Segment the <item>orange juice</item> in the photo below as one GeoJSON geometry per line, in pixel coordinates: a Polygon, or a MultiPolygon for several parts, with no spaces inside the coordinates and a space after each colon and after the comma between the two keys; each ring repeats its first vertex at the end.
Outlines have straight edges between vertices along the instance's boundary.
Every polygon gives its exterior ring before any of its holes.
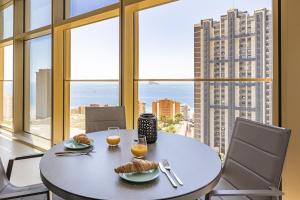
{"type": "Polygon", "coordinates": [[[116,135],[111,135],[113,136],[108,136],[106,139],[108,144],[112,146],[115,146],[119,144],[120,140],[120,136],[116,135]]]}
{"type": "Polygon", "coordinates": [[[135,144],[131,147],[131,151],[134,156],[139,157],[144,157],[147,153],[148,152],[147,145],[141,144],[135,144]]]}

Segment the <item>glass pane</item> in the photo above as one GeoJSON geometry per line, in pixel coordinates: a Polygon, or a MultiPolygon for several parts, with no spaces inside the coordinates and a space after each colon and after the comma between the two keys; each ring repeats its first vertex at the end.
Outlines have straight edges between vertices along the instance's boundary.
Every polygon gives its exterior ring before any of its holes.
{"type": "Polygon", "coordinates": [[[66,0],[66,8],[67,18],[70,17],[76,16],[91,11],[108,6],[119,2],[119,0],[87,0],[66,0]]]}
{"type": "Polygon", "coordinates": [[[139,114],[146,112],[154,113],[158,116],[159,121],[158,125],[160,130],[163,130],[167,132],[175,133],[191,137],[194,137],[193,112],[194,114],[194,83],[190,81],[191,82],[153,82],[139,81],[138,88],[139,114]]]}
{"type": "Polygon", "coordinates": [[[52,116],[51,107],[51,68],[51,35],[45,36],[26,41],[25,46],[26,49],[25,54],[26,71],[25,82],[26,91],[25,89],[25,131],[45,138],[50,139],[51,137],[51,114],[52,116]]]}
{"type": "Polygon", "coordinates": [[[32,30],[49,25],[50,23],[51,25],[51,0],[26,0],[26,8],[27,6],[26,13],[26,30],[32,30]]]}
{"type": "Polygon", "coordinates": [[[164,5],[144,10],[139,12],[139,79],[206,78],[255,78],[272,77],[272,0],[253,0],[250,5],[248,0],[225,1],[213,0],[208,2],[203,0],[182,0],[164,5]]]}
{"type": "Polygon", "coordinates": [[[269,124],[272,123],[272,82],[227,82],[223,81],[215,82],[204,82],[200,81],[194,82],[153,82],[139,81],[138,86],[139,114],[146,112],[155,113],[159,120],[159,128],[167,132],[183,135],[194,138],[207,144],[221,153],[225,153],[228,147],[234,123],[236,117],[241,117],[269,124]]]}
{"type": "Polygon", "coordinates": [[[1,77],[0,86],[0,91],[1,91],[0,95],[1,101],[2,103],[0,113],[1,111],[0,118],[0,124],[5,127],[12,128],[13,100],[13,49],[13,45],[9,45],[4,47],[1,52],[3,52],[3,56],[4,60],[3,64],[3,68],[4,74],[3,72],[3,77],[1,77]]]}
{"type": "Polygon", "coordinates": [[[0,39],[5,39],[13,36],[13,5],[11,5],[7,7],[0,11],[0,22],[2,27],[1,28],[0,39]]]}
{"type": "Polygon", "coordinates": [[[3,85],[3,91],[2,110],[3,113],[1,121],[1,125],[10,128],[12,128],[13,119],[12,114],[13,116],[13,82],[11,81],[1,81],[3,85]]]}
{"type": "Polygon", "coordinates": [[[13,45],[8,45],[10,46],[5,46],[4,49],[4,76],[3,80],[11,80],[12,82],[13,78],[13,45]]]}
{"type": "Polygon", "coordinates": [[[77,28],[71,30],[71,80],[84,80],[99,79],[97,80],[119,79],[119,17],[106,20],[96,23],[84,26],[77,28]]]}
{"type": "Polygon", "coordinates": [[[92,82],[74,81],[70,81],[70,88],[70,138],[77,134],[85,132],[85,106],[93,106],[97,107],[102,106],[115,106],[119,105],[119,81],[111,82],[92,82]]]}

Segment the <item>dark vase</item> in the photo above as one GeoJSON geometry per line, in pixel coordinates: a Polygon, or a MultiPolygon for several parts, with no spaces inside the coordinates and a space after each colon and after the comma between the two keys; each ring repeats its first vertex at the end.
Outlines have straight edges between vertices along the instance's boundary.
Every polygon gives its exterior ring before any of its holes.
{"type": "Polygon", "coordinates": [[[138,136],[146,136],[146,139],[148,144],[155,143],[157,139],[157,119],[155,115],[151,113],[143,113],[145,114],[141,114],[138,119],[138,136]]]}

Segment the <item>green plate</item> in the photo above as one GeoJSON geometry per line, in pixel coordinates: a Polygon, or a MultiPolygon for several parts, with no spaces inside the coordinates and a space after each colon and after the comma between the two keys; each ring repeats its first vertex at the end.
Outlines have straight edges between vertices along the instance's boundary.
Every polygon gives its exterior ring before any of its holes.
{"type": "Polygon", "coordinates": [[[151,181],[155,179],[159,176],[159,169],[153,169],[155,170],[151,170],[139,173],[120,173],[119,176],[123,179],[127,181],[137,183],[141,183],[151,181]]]}
{"type": "Polygon", "coordinates": [[[94,143],[92,139],[91,141],[91,145],[84,144],[80,144],[76,143],[73,139],[69,139],[69,140],[64,141],[64,147],[68,148],[69,149],[76,149],[74,150],[85,149],[91,147],[93,144],[94,143]]]}

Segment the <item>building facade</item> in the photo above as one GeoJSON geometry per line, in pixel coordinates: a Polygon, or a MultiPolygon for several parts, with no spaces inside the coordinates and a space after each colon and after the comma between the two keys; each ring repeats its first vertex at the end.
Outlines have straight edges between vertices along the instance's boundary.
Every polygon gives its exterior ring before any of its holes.
{"type": "Polygon", "coordinates": [[[227,150],[236,117],[241,117],[270,124],[272,121],[272,82],[238,81],[230,81],[232,79],[272,78],[272,16],[270,11],[266,9],[256,10],[252,16],[247,12],[241,12],[236,9],[228,10],[226,15],[221,16],[220,21],[215,21],[211,19],[202,20],[199,24],[194,24],[194,74],[195,78],[203,78],[208,80],[204,82],[195,82],[194,89],[194,105],[195,113],[194,118],[195,124],[194,137],[198,139],[223,153],[227,150]],[[216,79],[230,79],[227,81],[216,81],[216,79]],[[208,79],[215,79],[211,81],[208,79]]]}
{"type": "Polygon", "coordinates": [[[180,113],[180,103],[176,101],[169,99],[162,99],[160,100],[159,100],[152,102],[152,113],[154,113],[159,119],[162,115],[163,116],[170,118],[174,120],[177,113],[180,113]]]}
{"type": "Polygon", "coordinates": [[[37,71],[36,74],[36,119],[45,119],[51,117],[51,101],[48,100],[51,99],[51,69],[39,69],[38,73],[37,71]]]}

